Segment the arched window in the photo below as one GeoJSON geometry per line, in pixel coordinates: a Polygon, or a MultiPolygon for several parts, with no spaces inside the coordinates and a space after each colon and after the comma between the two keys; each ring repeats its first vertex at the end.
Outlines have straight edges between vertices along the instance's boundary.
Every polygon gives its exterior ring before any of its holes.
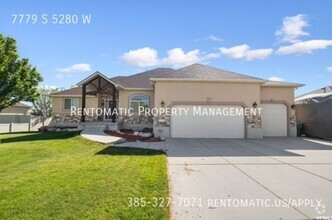
{"type": "Polygon", "coordinates": [[[145,95],[138,94],[136,95],[132,95],[129,100],[129,107],[132,108],[134,113],[138,113],[139,112],[139,108],[140,106],[144,108],[149,108],[149,97],[145,95]]]}

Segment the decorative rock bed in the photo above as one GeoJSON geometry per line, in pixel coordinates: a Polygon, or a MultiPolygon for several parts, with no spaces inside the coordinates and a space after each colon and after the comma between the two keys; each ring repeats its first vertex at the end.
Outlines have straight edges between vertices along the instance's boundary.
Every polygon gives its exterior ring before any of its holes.
{"type": "Polygon", "coordinates": [[[81,131],[81,129],[79,129],[76,127],[63,127],[65,126],[61,127],[54,126],[48,127],[50,126],[45,126],[38,129],[39,132],[57,132],[72,131],[81,131]]]}
{"type": "Polygon", "coordinates": [[[106,134],[117,137],[121,137],[125,139],[126,139],[127,142],[134,142],[138,141],[147,142],[158,142],[163,141],[159,138],[154,138],[152,132],[148,131],[135,131],[123,129],[119,131],[104,131],[106,134]]]}

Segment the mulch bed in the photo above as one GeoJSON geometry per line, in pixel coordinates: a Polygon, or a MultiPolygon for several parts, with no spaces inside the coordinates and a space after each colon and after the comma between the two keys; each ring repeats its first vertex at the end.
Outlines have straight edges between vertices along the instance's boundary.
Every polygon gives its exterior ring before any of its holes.
{"type": "Polygon", "coordinates": [[[112,136],[119,137],[126,139],[127,142],[134,142],[138,141],[145,142],[158,142],[163,141],[159,138],[153,137],[143,137],[135,135],[133,135],[133,131],[131,130],[120,130],[121,133],[120,133],[113,131],[105,131],[105,133],[112,136]]]}

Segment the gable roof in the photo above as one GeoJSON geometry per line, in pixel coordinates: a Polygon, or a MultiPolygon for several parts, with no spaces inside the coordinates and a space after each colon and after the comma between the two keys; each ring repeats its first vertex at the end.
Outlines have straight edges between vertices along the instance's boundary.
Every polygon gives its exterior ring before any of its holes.
{"type": "Polygon", "coordinates": [[[117,87],[118,85],[112,81],[107,77],[98,71],[96,71],[96,72],[84,79],[78,83],[76,84],[79,86],[83,85],[83,84],[88,82],[92,80],[96,77],[99,76],[108,82],[112,84],[117,87]]]}
{"type": "Polygon", "coordinates": [[[233,72],[220,69],[200,64],[194,64],[189,66],[181,68],[170,73],[166,75],[163,75],[159,77],[153,77],[154,80],[157,80],[158,78],[169,79],[189,79],[210,80],[244,80],[263,81],[263,79],[258,78],[246,75],[233,72]]]}

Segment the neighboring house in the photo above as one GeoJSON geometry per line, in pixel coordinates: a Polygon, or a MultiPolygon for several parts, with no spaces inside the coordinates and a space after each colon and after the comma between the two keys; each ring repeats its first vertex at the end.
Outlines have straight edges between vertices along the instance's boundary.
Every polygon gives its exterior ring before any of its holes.
{"type": "Polygon", "coordinates": [[[17,131],[26,131],[30,130],[31,114],[30,116],[31,110],[31,106],[21,103],[17,103],[0,111],[0,133],[12,132],[17,131]]]}
{"type": "Polygon", "coordinates": [[[31,111],[31,106],[21,103],[17,103],[0,111],[0,123],[30,123],[31,115],[30,117],[31,111]]]}
{"type": "Polygon", "coordinates": [[[21,103],[17,103],[0,111],[0,115],[30,115],[31,111],[30,112],[31,106],[21,103]]]}
{"type": "Polygon", "coordinates": [[[296,117],[299,123],[303,123],[304,127],[303,131],[306,136],[318,138],[322,138],[332,140],[332,117],[331,113],[332,105],[332,86],[328,86],[323,88],[307,93],[297,97],[295,101],[296,101],[296,117]]]}
{"type": "Polygon", "coordinates": [[[51,94],[54,118],[54,123],[60,125],[65,124],[87,126],[97,125],[104,129],[133,128],[152,127],[155,136],[165,137],[194,138],[261,138],[265,136],[296,136],[295,112],[291,107],[294,103],[294,89],[304,85],[293,83],[270,81],[199,64],[195,64],[177,70],[166,68],[159,68],[129,76],[121,76],[109,78],[99,72],[95,73],[78,83],[78,87],[51,94]],[[78,116],[69,115],[71,106],[86,108],[132,108],[137,110],[139,106],[154,108],[166,108],[179,109],[185,106],[189,111],[189,115],[174,115],[170,116],[164,115],[153,117],[137,116],[121,116],[97,117],[88,115],[78,116]],[[240,116],[198,116],[193,114],[193,108],[199,106],[223,109],[231,107],[239,109],[256,107],[262,109],[262,115],[240,116]]]}

